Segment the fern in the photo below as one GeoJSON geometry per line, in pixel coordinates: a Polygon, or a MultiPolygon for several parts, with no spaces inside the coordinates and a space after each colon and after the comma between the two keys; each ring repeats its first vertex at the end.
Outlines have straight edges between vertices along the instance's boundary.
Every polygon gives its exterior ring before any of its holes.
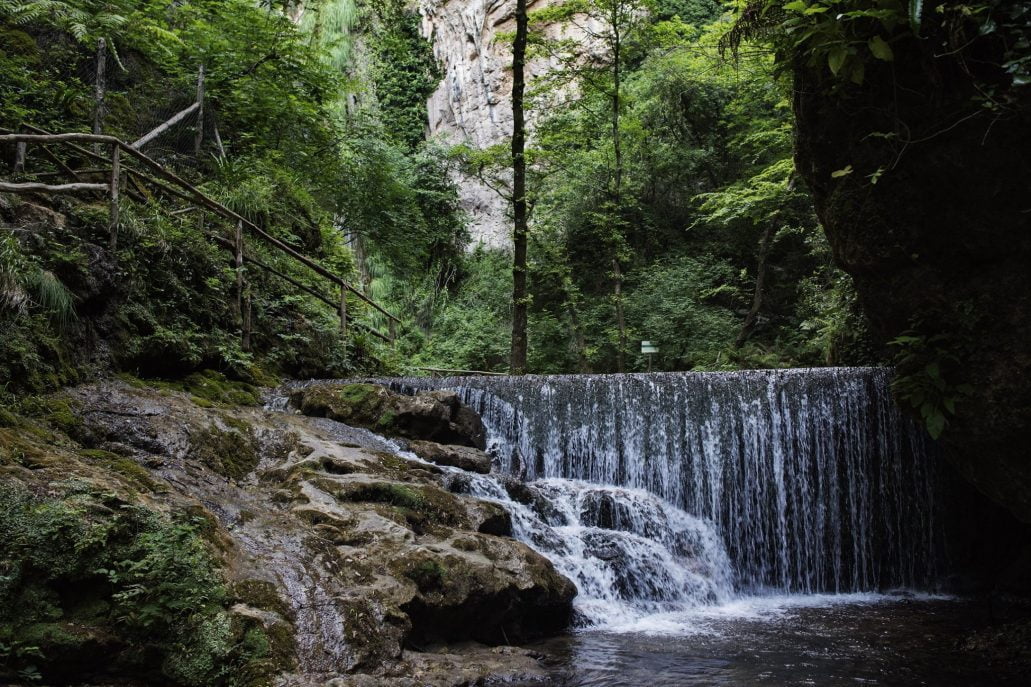
{"type": "Polygon", "coordinates": [[[23,316],[35,307],[41,310],[56,324],[63,327],[76,319],[73,297],[65,285],[51,272],[43,269],[29,261],[22,253],[15,238],[10,234],[0,235],[0,312],[7,310],[23,316]]]}

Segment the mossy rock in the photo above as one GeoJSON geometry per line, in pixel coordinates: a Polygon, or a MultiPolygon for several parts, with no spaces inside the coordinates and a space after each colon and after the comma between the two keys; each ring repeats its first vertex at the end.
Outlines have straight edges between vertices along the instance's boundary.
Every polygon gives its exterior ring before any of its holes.
{"type": "Polygon", "coordinates": [[[192,457],[206,465],[219,474],[232,479],[240,479],[251,473],[257,466],[260,460],[259,445],[251,428],[245,422],[232,418],[223,417],[223,421],[229,428],[224,430],[215,424],[191,434],[192,457]]]}
{"type": "Polygon", "coordinates": [[[160,390],[182,392],[187,393],[196,405],[206,408],[236,406],[261,406],[261,393],[259,388],[246,382],[228,379],[223,373],[212,370],[205,370],[191,374],[179,381],[151,380],[145,382],[123,374],[122,379],[134,387],[139,384],[160,390]]]}
{"type": "Polygon", "coordinates": [[[146,491],[154,493],[164,493],[168,492],[168,487],[154,478],[151,472],[130,458],[106,451],[94,449],[86,449],[79,452],[82,457],[99,463],[106,469],[117,474],[146,491]]]}
{"type": "Polygon", "coordinates": [[[347,385],[319,385],[311,387],[295,395],[294,399],[304,414],[314,416],[325,417],[346,423],[369,427],[378,425],[388,403],[390,394],[385,388],[370,384],[349,384],[347,385]]]}
{"type": "Polygon", "coordinates": [[[438,528],[469,527],[468,513],[455,496],[432,485],[399,484],[390,482],[365,482],[350,484],[336,493],[337,498],[342,501],[381,504],[391,506],[403,519],[404,523],[418,533],[438,528]]]}
{"type": "Polygon", "coordinates": [[[82,428],[83,422],[77,413],[78,403],[64,398],[43,396],[26,396],[19,401],[16,408],[17,412],[27,417],[41,420],[51,427],[70,436],[75,436],[82,428]]]}
{"type": "Polygon", "coordinates": [[[276,585],[265,580],[253,579],[237,581],[230,586],[230,595],[235,602],[261,609],[274,612],[286,619],[293,620],[294,612],[281,596],[276,585]]]}

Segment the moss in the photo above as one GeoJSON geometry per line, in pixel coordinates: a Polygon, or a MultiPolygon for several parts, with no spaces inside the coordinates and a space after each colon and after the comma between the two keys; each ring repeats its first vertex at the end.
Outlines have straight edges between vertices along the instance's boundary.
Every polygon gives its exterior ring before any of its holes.
{"type": "MultiPolygon", "coordinates": [[[[190,400],[198,406],[206,408],[236,406],[261,406],[260,389],[246,382],[227,379],[225,375],[213,370],[205,370],[188,375],[185,379],[173,381],[163,380],[135,381],[141,384],[162,391],[181,392],[189,394],[190,400]]],[[[128,383],[136,385],[127,379],[128,383]]]]}
{"type": "Polygon", "coordinates": [[[140,465],[130,458],[102,450],[88,449],[79,451],[79,455],[90,460],[100,463],[104,468],[125,478],[136,486],[153,493],[168,493],[168,487],[155,479],[150,471],[140,465]]]}
{"type": "Polygon", "coordinates": [[[389,431],[394,426],[396,419],[396,415],[392,411],[388,410],[379,417],[376,423],[377,428],[383,431],[389,431]]]}
{"type": "Polygon", "coordinates": [[[357,485],[339,493],[338,497],[345,501],[384,503],[404,508],[415,509],[420,509],[426,506],[426,501],[420,491],[410,486],[391,483],[377,482],[357,485]]]}
{"type": "Polygon", "coordinates": [[[231,598],[236,602],[245,604],[252,607],[274,612],[286,619],[293,620],[294,612],[284,600],[275,584],[264,580],[248,579],[235,582],[231,585],[230,592],[231,598]]]}
{"type": "Polygon", "coordinates": [[[73,435],[82,429],[83,422],[76,412],[79,403],[64,398],[41,396],[28,396],[22,398],[17,405],[16,410],[26,417],[35,418],[43,421],[50,426],[68,435],[73,435]]]}
{"type": "MultiPolygon", "coordinates": [[[[68,460],[56,454],[54,450],[46,445],[42,445],[26,438],[34,435],[23,430],[0,429],[0,462],[18,464],[30,469],[42,469],[50,467],[64,467],[68,460]]],[[[50,437],[39,437],[45,440],[50,437]]]]}
{"type": "Polygon", "coordinates": [[[311,415],[328,417],[335,420],[369,426],[375,425],[381,417],[386,396],[384,388],[370,384],[350,384],[348,385],[320,385],[304,390],[300,397],[300,405],[302,412],[311,415]]]}
{"type": "Polygon", "coordinates": [[[443,567],[435,560],[422,560],[405,569],[403,574],[408,578],[415,582],[418,588],[422,592],[433,591],[442,587],[444,583],[445,571],[443,567]]]}
{"type": "Polygon", "coordinates": [[[235,479],[240,479],[249,474],[257,467],[260,458],[258,443],[250,427],[244,422],[231,418],[222,418],[230,429],[224,430],[214,425],[195,433],[191,436],[192,456],[223,476],[235,479]]]}
{"type": "Polygon", "coordinates": [[[382,482],[349,485],[337,493],[337,498],[343,501],[381,504],[392,507],[394,518],[389,513],[385,515],[412,528],[416,533],[435,532],[444,533],[444,527],[459,527],[468,526],[468,519],[464,509],[454,496],[438,488],[427,485],[420,486],[382,482]]]}
{"type": "Polygon", "coordinates": [[[0,50],[7,54],[31,57],[37,57],[39,52],[38,46],[34,38],[27,33],[23,31],[15,29],[5,29],[0,32],[0,50]]]}
{"type": "Polygon", "coordinates": [[[115,375],[117,379],[121,380],[133,388],[138,389],[144,389],[148,387],[147,383],[138,377],[135,376],[128,373],[123,372],[115,375]]]}

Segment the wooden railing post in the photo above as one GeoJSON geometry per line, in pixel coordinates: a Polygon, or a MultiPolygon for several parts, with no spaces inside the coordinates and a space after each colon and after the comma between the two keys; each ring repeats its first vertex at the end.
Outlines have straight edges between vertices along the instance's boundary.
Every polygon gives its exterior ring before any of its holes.
{"type": "Polygon", "coordinates": [[[25,171],[27,152],[27,144],[24,142],[16,142],[16,150],[14,166],[14,174],[23,174],[25,171]]]}
{"type": "MultiPolygon", "coordinates": [[[[99,38],[97,46],[94,103],[93,134],[98,135],[102,134],[105,102],[106,80],[106,42],[105,38],[99,38]]],[[[101,145],[96,143],[94,152],[101,153],[101,145]]]]}
{"type": "Polygon", "coordinates": [[[346,347],[347,341],[347,303],[346,299],[347,293],[347,288],[343,285],[340,286],[340,304],[339,309],[340,329],[341,337],[346,347]]]}
{"type": "Polygon", "coordinates": [[[250,284],[244,279],[244,288],[245,294],[243,307],[242,344],[243,351],[250,352],[252,347],[252,296],[250,284]]]}
{"type": "Polygon", "coordinates": [[[119,199],[121,170],[120,159],[120,153],[121,149],[118,144],[112,144],[112,155],[111,160],[112,168],[109,193],[110,193],[110,250],[114,253],[117,249],[120,215],[120,197],[119,199]]]}
{"type": "Polygon", "coordinates": [[[388,326],[390,341],[392,344],[396,342],[397,332],[396,326],[396,322],[392,319],[388,319],[388,326]]]}
{"type": "Polygon", "coordinates": [[[203,139],[204,127],[204,108],[205,86],[205,68],[202,63],[199,68],[197,91],[197,101],[198,106],[194,147],[195,156],[199,156],[203,139]]]}
{"type": "Polygon", "coordinates": [[[236,297],[235,308],[237,317],[242,327],[243,317],[244,279],[244,258],[243,227],[242,222],[238,221],[235,226],[234,241],[236,280],[236,297]]]}

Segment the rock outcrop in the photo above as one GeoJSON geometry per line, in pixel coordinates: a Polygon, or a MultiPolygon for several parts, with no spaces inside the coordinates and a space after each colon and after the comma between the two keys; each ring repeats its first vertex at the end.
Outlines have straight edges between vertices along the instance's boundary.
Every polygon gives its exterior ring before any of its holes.
{"type": "Polygon", "coordinates": [[[945,36],[903,37],[892,43],[895,61],[869,63],[862,87],[834,83],[824,67],[796,69],[797,168],[813,191],[817,210],[839,264],[853,277],[862,305],[883,343],[905,334],[912,338],[903,346],[914,356],[899,372],[938,390],[927,397],[950,419],[942,438],[948,457],[971,483],[1026,522],[1031,522],[1031,273],[1031,220],[1027,191],[1031,178],[1031,128],[1027,124],[1031,95],[1026,87],[1009,92],[1013,99],[999,115],[977,103],[989,92],[1001,98],[1011,77],[1001,69],[1001,48],[986,38],[952,51],[942,48],[945,36]]]}
{"type": "MultiPolygon", "coordinates": [[[[423,19],[423,34],[430,41],[443,73],[443,80],[428,102],[429,136],[454,144],[463,143],[479,149],[506,143],[512,134],[511,94],[512,90],[511,51],[506,41],[496,39],[500,34],[514,32],[515,0],[420,0],[419,6],[423,19]]],[[[492,247],[507,247],[511,245],[511,224],[507,215],[507,204],[497,193],[473,177],[461,177],[462,208],[470,215],[470,230],[474,241],[492,247]]],[[[526,68],[528,83],[557,66],[553,60],[538,58],[529,61],[526,68]]],[[[552,37],[573,38],[590,51],[591,41],[586,35],[572,28],[555,26],[550,32],[552,37]]],[[[528,110],[528,127],[532,130],[543,107],[528,110]]],[[[530,11],[554,4],[556,0],[529,0],[530,11]]]]}
{"type": "MultiPolygon", "coordinates": [[[[471,640],[493,646],[559,633],[570,623],[575,587],[543,557],[511,537],[511,517],[500,505],[449,492],[446,470],[402,457],[383,437],[333,420],[230,405],[174,391],[115,382],[80,387],[58,397],[46,414],[15,431],[19,418],[0,417],[0,470],[6,483],[19,482],[34,494],[64,489],[69,480],[91,484],[98,494],[115,493],[123,504],[141,504],[164,513],[190,513],[203,521],[232,593],[229,615],[243,642],[250,628],[261,627],[270,644],[265,670],[282,674],[280,685],[473,684],[495,673],[509,680],[542,679],[544,672],[526,651],[454,646],[471,640]],[[420,651],[440,641],[454,647],[440,654],[420,651]]],[[[370,385],[357,394],[364,402],[341,406],[328,388],[321,414],[362,421],[394,411],[408,434],[452,432],[458,400],[447,395],[404,397],[370,385]]],[[[47,645],[53,656],[65,655],[83,679],[107,680],[138,676],[119,672],[117,627],[100,626],[72,655],[47,645]]],[[[44,679],[60,674],[60,667],[41,663],[44,679]]],[[[102,587],[82,586],[90,602],[102,587]]]]}
{"type": "Polygon", "coordinates": [[[376,384],[354,383],[350,384],[317,384],[295,391],[291,396],[291,402],[304,414],[319,417],[325,417],[355,426],[365,427],[383,435],[484,449],[486,445],[486,431],[478,415],[460,402],[456,393],[447,391],[424,391],[411,396],[395,392],[376,384]]]}
{"type": "Polygon", "coordinates": [[[484,474],[489,473],[491,468],[491,457],[478,449],[462,446],[446,445],[425,441],[413,441],[408,443],[408,448],[418,456],[435,464],[454,467],[473,472],[484,474]]]}

